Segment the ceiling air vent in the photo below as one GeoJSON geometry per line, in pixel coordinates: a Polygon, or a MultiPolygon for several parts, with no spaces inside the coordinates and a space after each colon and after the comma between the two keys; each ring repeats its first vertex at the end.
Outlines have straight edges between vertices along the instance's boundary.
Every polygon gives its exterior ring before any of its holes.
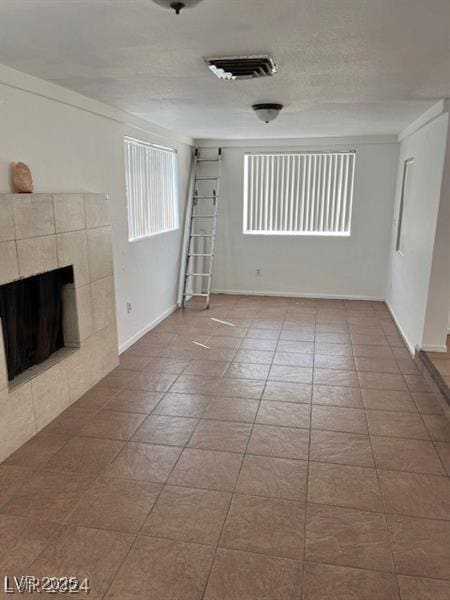
{"type": "Polygon", "coordinates": [[[232,57],[206,58],[205,61],[212,72],[220,79],[250,79],[262,77],[268,77],[273,75],[278,72],[274,59],[270,56],[249,56],[247,57],[232,57]]]}

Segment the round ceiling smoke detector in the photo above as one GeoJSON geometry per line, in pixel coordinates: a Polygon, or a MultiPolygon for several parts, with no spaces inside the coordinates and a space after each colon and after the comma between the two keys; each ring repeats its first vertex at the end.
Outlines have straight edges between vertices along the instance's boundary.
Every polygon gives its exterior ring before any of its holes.
{"type": "Polygon", "coordinates": [[[181,1],[163,0],[152,0],[156,3],[161,6],[169,9],[173,9],[177,14],[181,14],[180,13],[183,8],[191,8],[198,4],[202,0],[185,0],[181,1]]]}
{"type": "Polygon", "coordinates": [[[260,120],[266,123],[268,123],[274,120],[278,117],[280,113],[283,108],[283,104],[273,103],[263,103],[261,104],[256,104],[252,106],[253,109],[260,120]]]}

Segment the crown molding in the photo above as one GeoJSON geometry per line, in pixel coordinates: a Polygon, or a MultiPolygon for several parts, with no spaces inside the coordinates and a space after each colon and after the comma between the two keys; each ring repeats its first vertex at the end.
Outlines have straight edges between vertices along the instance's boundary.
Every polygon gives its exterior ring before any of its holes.
{"type": "Polygon", "coordinates": [[[275,147],[288,148],[334,147],[343,146],[349,147],[367,144],[384,144],[388,143],[397,144],[398,140],[396,135],[369,135],[367,136],[330,137],[308,138],[285,138],[237,139],[194,139],[194,145],[202,147],[215,147],[219,146],[225,148],[273,148],[275,147]]]}
{"type": "Polygon", "coordinates": [[[449,99],[441,99],[433,105],[426,111],[401,131],[398,136],[398,141],[401,142],[406,138],[413,134],[426,125],[443,114],[449,111],[450,103],[449,99]]]}

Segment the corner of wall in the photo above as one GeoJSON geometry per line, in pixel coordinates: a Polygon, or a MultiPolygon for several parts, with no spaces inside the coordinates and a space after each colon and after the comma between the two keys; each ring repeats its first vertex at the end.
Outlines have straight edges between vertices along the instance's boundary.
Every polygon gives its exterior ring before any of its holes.
{"type": "Polygon", "coordinates": [[[417,165],[409,209],[410,226],[414,231],[414,243],[406,254],[399,256],[394,250],[396,230],[396,220],[394,216],[391,238],[391,249],[386,290],[386,303],[411,352],[417,348],[443,348],[449,313],[450,288],[448,262],[450,243],[450,217],[448,204],[445,200],[450,195],[450,151],[448,121],[448,100],[441,100],[412,123],[399,135],[400,149],[394,210],[398,212],[402,184],[403,162],[406,158],[415,157],[417,165]]]}
{"type": "Polygon", "coordinates": [[[450,127],[447,131],[447,139],[446,154],[441,189],[440,204],[437,218],[436,231],[434,243],[429,285],[422,347],[440,346],[445,352],[449,321],[450,289],[450,267],[449,263],[450,251],[450,127]]]}
{"type": "Polygon", "coordinates": [[[122,354],[132,346],[140,339],[149,332],[153,329],[171,314],[177,310],[177,304],[174,304],[165,311],[150,323],[140,330],[119,346],[119,354],[122,354]]]}

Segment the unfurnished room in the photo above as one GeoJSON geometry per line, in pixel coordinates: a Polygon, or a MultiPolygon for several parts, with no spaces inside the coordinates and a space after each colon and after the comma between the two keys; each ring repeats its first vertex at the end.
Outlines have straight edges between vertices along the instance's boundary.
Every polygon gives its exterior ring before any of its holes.
{"type": "Polygon", "coordinates": [[[450,1],[443,0],[0,0],[0,597],[85,597],[94,600],[450,600],[450,1]]]}

